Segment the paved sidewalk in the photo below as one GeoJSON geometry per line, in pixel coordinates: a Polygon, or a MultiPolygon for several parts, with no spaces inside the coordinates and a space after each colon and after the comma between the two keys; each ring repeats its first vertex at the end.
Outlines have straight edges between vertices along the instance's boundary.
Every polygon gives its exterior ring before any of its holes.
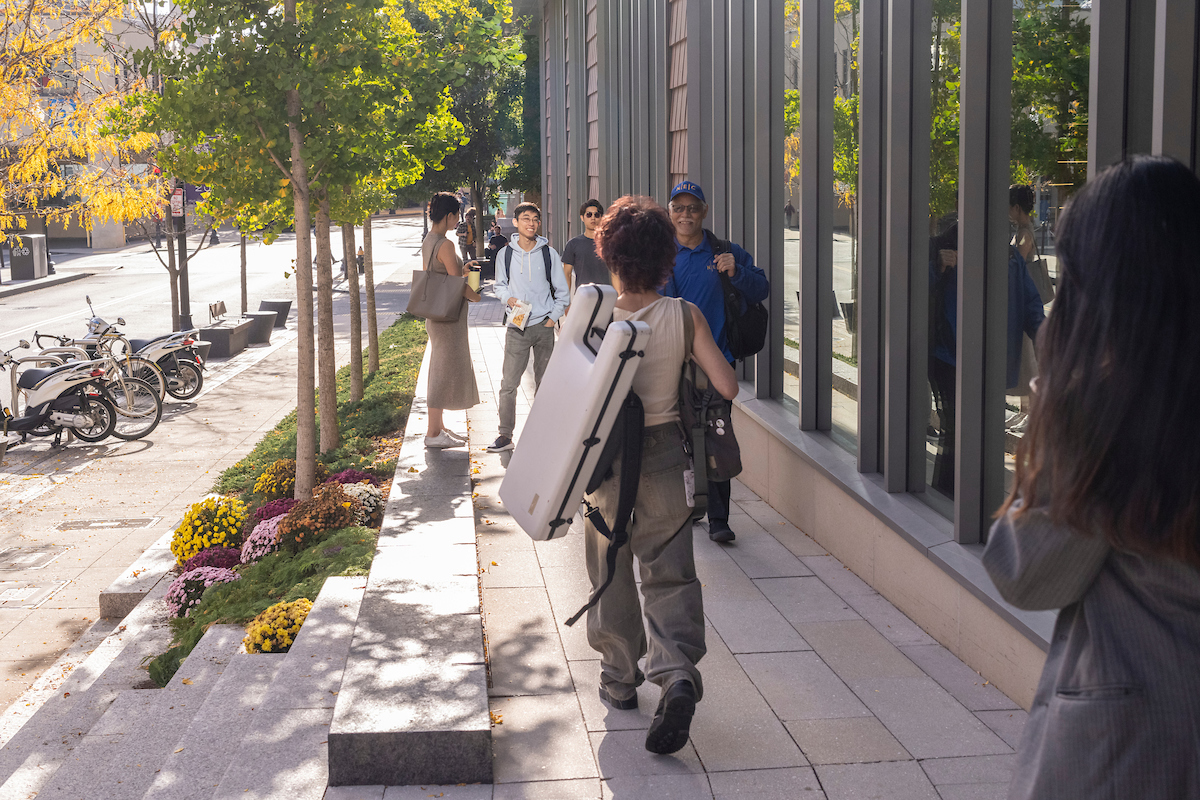
{"type": "MultiPolygon", "coordinates": [[[[731,523],[739,538],[727,547],[710,542],[702,525],[694,528],[696,563],[703,587],[708,653],[700,663],[707,694],[698,707],[690,743],[675,756],[654,756],[644,749],[644,737],[658,700],[659,688],[646,683],[639,691],[640,710],[616,711],[602,705],[597,696],[599,665],[582,623],[568,629],[562,622],[585,602],[589,593],[579,524],[563,539],[535,543],[515,525],[496,499],[509,454],[487,454],[483,449],[497,434],[496,404],[503,354],[500,304],[491,298],[471,309],[471,342],[482,402],[469,412],[471,453],[476,479],[477,530],[494,721],[495,786],[331,788],[328,798],[573,798],[851,798],[974,800],[1004,797],[1025,713],[743,485],[734,482],[731,523]]],[[[518,431],[534,397],[531,369],[518,400],[518,431]]]]}

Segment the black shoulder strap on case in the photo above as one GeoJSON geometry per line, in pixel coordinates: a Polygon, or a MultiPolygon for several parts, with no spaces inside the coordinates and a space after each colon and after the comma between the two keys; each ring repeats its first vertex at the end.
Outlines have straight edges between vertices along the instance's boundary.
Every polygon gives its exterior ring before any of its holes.
{"type": "Polygon", "coordinates": [[[613,528],[610,530],[598,507],[588,504],[587,519],[610,541],[606,553],[606,577],[604,583],[596,589],[587,603],[565,622],[566,626],[572,626],[591,608],[597,603],[614,578],[618,550],[627,543],[629,536],[628,528],[633,514],[640,479],[644,426],[644,411],[639,396],[631,390],[622,405],[621,413],[625,416],[618,506],[613,528]]]}

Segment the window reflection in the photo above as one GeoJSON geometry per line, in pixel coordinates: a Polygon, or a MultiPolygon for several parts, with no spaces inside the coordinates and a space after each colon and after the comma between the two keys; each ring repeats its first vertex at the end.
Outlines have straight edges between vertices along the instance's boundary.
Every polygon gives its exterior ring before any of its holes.
{"type": "Polygon", "coordinates": [[[948,516],[953,512],[955,455],[957,350],[958,210],[959,108],[961,8],[956,0],[934,0],[930,51],[932,59],[928,281],[929,297],[928,365],[931,405],[926,434],[928,501],[948,516]]]}
{"type": "Polygon", "coordinates": [[[832,433],[834,440],[852,452],[857,452],[858,343],[857,330],[858,241],[859,221],[858,185],[859,177],[859,97],[858,52],[860,37],[859,0],[838,0],[834,28],[835,80],[833,116],[833,165],[835,205],[833,221],[833,267],[834,311],[832,323],[832,433]]]}
{"type": "Polygon", "coordinates": [[[1087,110],[1091,31],[1091,3],[1056,0],[1013,0],[1013,63],[1011,149],[1009,302],[1006,351],[1005,492],[1011,487],[1015,452],[1027,424],[1031,378],[1037,374],[1037,363],[1034,343],[1039,315],[1050,314],[1057,275],[1054,229],[1063,206],[1086,179],[1088,119],[1087,110]]]}
{"type": "Polygon", "coordinates": [[[799,8],[790,2],[785,13],[785,42],[783,61],[785,96],[785,144],[784,148],[785,196],[782,213],[776,224],[784,225],[784,291],[783,298],[784,372],[783,377],[784,401],[795,409],[798,403],[799,389],[799,305],[798,301],[800,249],[799,244],[799,169],[800,148],[799,129],[800,117],[799,102],[800,58],[798,32],[799,8]]]}

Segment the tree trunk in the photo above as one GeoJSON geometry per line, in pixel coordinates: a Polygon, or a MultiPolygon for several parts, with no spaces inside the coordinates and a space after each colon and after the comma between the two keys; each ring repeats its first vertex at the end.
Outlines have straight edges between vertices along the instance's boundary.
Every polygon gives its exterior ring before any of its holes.
{"type": "Polygon", "coordinates": [[[319,191],[315,233],[317,286],[318,402],[320,426],[320,452],[325,453],[338,447],[339,439],[336,391],[336,356],[334,336],[332,300],[332,260],[330,234],[330,206],[327,189],[322,186],[319,191]]]}
{"type": "Polygon", "coordinates": [[[368,372],[372,375],[379,370],[379,348],[373,267],[372,234],[372,219],[369,213],[363,225],[363,241],[365,269],[364,279],[366,292],[368,336],[368,372]]]}
{"type": "Polygon", "coordinates": [[[247,238],[244,233],[240,235],[240,279],[241,301],[241,313],[244,317],[248,310],[247,262],[247,238]]]}
{"type": "Polygon", "coordinates": [[[362,329],[361,298],[356,255],[354,224],[342,224],[343,255],[349,287],[350,307],[350,402],[359,402],[363,396],[362,329]]]}
{"type": "Polygon", "coordinates": [[[483,218],[486,210],[483,204],[483,184],[472,181],[470,184],[470,189],[472,205],[476,208],[476,215],[474,224],[475,230],[476,254],[477,259],[482,252],[482,246],[484,242],[483,233],[483,218]]]}
{"type": "Polygon", "coordinates": [[[175,250],[169,239],[166,249],[168,257],[167,266],[169,277],[171,301],[172,330],[177,331],[181,330],[180,317],[180,300],[179,271],[176,264],[175,250]]]}
{"type": "MultiPolygon", "coordinates": [[[[313,308],[312,285],[313,275],[311,245],[308,233],[310,225],[310,195],[306,162],[303,154],[304,136],[299,128],[301,106],[298,88],[286,91],[289,139],[291,147],[291,184],[293,195],[297,253],[295,271],[297,299],[297,422],[295,499],[308,499],[315,484],[315,427],[313,308]]],[[[284,21],[296,24],[296,0],[284,0],[284,21]]]]}

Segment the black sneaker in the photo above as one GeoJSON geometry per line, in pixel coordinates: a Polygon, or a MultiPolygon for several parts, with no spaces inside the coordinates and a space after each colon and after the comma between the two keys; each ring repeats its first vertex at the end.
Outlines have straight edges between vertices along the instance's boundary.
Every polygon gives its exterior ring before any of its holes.
{"type": "Polygon", "coordinates": [[[719,543],[726,543],[734,541],[736,536],[726,521],[720,520],[709,520],[709,536],[712,541],[719,543]]]}
{"type": "Polygon", "coordinates": [[[604,686],[599,686],[599,697],[604,702],[615,709],[622,710],[632,710],[638,708],[638,699],[636,693],[628,699],[620,700],[613,698],[605,688],[604,686]]]}
{"type": "Polygon", "coordinates": [[[485,449],[489,452],[499,452],[511,450],[515,447],[511,439],[511,438],[501,435],[485,449]]]}
{"type": "Polygon", "coordinates": [[[646,737],[645,746],[648,751],[658,754],[669,754],[677,752],[685,746],[689,737],[690,724],[694,715],[697,699],[695,689],[690,681],[682,680],[671,685],[663,694],[646,737]]]}

